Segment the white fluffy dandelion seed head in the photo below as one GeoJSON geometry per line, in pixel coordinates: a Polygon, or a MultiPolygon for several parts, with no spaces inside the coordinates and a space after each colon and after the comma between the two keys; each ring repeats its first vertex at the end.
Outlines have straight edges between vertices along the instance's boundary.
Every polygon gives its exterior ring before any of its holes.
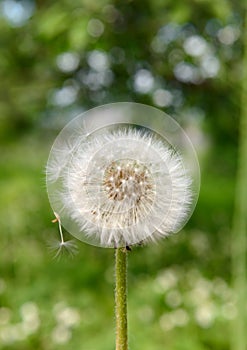
{"type": "MultiPolygon", "coordinates": [[[[191,169],[185,161],[187,155],[179,151],[178,146],[183,138],[182,145],[187,149],[192,147],[176,123],[169,117],[165,115],[168,119],[167,128],[165,137],[159,130],[155,131],[149,121],[141,120],[137,128],[137,118],[146,111],[149,117],[154,116],[154,121],[164,124],[164,113],[150,107],[131,103],[117,103],[96,108],[77,118],[68,125],[59,135],[52,149],[47,166],[47,184],[50,201],[54,211],[58,213],[63,226],[77,238],[88,243],[105,247],[119,247],[157,239],[178,231],[185,224],[192,212],[197,198],[199,186],[191,169]]],[[[194,152],[192,157],[198,180],[199,170],[194,152]]]]}

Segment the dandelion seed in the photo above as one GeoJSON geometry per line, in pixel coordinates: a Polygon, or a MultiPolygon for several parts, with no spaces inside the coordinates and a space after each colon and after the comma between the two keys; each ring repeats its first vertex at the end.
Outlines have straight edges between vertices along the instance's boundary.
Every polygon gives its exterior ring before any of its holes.
{"type": "MultiPolygon", "coordinates": [[[[114,105],[101,107],[101,119],[94,120],[93,114],[90,115],[91,119],[82,117],[78,118],[62,131],[52,149],[47,166],[47,184],[50,200],[58,223],[61,240],[57,248],[59,254],[62,249],[72,248],[63,238],[61,221],[68,231],[77,238],[92,244],[107,247],[125,247],[149,241],[155,241],[181,229],[192,212],[197,195],[191,174],[178,147],[175,148],[152,129],[142,128],[137,129],[130,123],[126,126],[126,115],[114,105]],[[125,126],[108,120],[112,107],[115,112],[114,117],[119,119],[125,126]],[[54,160],[59,159],[59,155],[64,155],[58,173],[54,166],[54,160]],[[112,126],[104,128],[104,123],[112,126]],[[96,120],[96,127],[92,126],[96,120]]],[[[134,109],[136,104],[130,104],[134,109]]]]}
{"type": "Polygon", "coordinates": [[[64,253],[66,252],[67,253],[71,256],[74,256],[77,252],[77,246],[73,240],[71,240],[65,241],[64,239],[61,222],[59,215],[55,212],[54,211],[55,219],[52,220],[52,223],[58,223],[60,238],[60,240],[53,239],[55,240],[51,241],[50,241],[48,245],[50,250],[56,252],[54,258],[58,258],[59,257],[64,253]]]}
{"type": "Polygon", "coordinates": [[[48,244],[49,249],[52,253],[55,252],[54,259],[59,258],[65,254],[68,254],[69,256],[74,257],[78,252],[78,248],[74,240],[70,240],[61,242],[61,241],[55,239],[51,241],[48,244]]]}

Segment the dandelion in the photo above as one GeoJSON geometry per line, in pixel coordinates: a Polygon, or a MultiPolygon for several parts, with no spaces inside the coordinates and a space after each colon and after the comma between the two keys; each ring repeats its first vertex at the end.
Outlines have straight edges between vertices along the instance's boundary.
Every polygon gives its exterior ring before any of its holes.
{"type": "Polygon", "coordinates": [[[96,136],[82,142],[74,153],[69,165],[62,174],[63,191],[59,194],[64,210],[77,224],[81,231],[88,237],[97,238],[101,246],[114,247],[129,246],[149,239],[154,240],[160,236],[165,236],[176,230],[187,213],[191,198],[190,189],[190,180],[185,172],[180,156],[157,140],[147,134],[129,129],[96,136]]]}
{"type": "MultiPolygon", "coordinates": [[[[55,193],[55,198],[60,204],[62,208],[60,214],[68,216],[77,226],[82,235],[104,247],[117,247],[128,246],[149,240],[155,240],[178,230],[188,213],[191,202],[191,180],[186,171],[180,154],[147,132],[130,129],[119,130],[91,137],[83,138],[76,149],[72,150],[66,147],[65,159],[71,154],[70,160],[60,171],[61,190],[55,193]]],[[[48,167],[48,181],[53,181],[54,177],[51,163],[48,167]]],[[[61,223],[59,219],[59,225],[61,233],[61,223]]]]}
{"type": "Polygon", "coordinates": [[[127,252],[131,246],[157,240],[181,229],[193,211],[197,199],[199,187],[199,170],[197,160],[190,142],[178,124],[162,112],[150,107],[132,103],[117,103],[96,108],[75,119],[65,127],[56,140],[51,151],[47,166],[47,186],[50,201],[58,223],[61,240],[58,249],[66,247],[71,248],[69,243],[63,240],[62,225],[75,237],[90,244],[116,249],[116,289],[115,293],[117,334],[116,349],[127,350],[126,262],[127,252]],[[157,130],[155,123],[160,126],[157,130]]]}

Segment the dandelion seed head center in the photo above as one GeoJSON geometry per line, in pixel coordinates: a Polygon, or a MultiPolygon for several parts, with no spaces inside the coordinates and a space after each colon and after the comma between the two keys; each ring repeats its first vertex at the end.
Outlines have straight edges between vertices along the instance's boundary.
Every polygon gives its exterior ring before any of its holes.
{"type": "Polygon", "coordinates": [[[116,161],[112,162],[106,169],[104,173],[103,180],[103,189],[110,200],[120,201],[132,198],[132,201],[135,196],[136,201],[140,201],[143,198],[147,197],[150,192],[154,192],[155,188],[153,179],[151,173],[148,169],[143,163],[138,163],[136,160],[123,159],[116,161]]]}

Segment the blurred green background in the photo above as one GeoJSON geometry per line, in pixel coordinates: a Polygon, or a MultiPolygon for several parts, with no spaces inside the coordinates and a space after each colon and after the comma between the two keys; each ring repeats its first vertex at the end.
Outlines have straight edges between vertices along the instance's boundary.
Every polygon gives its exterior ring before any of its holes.
{"type": "Polygon", "coordinates": [[[80,112],[108,102],[133,101],[156,106],[174,117],[184,128],[190,137],[198,153],[202,176],[200,199],[192,218],[182,232],[158,244],[133,249],[129,256],[129,341],[131,350],[183,350],[230,349],[232,328],[237,319],[236,297],[233,289],[232,256],[232,226],[237,163],[243,52],[243,1],[171,0],[116,1],[62,0],[58,2],[47,0],[2,0],[0,4],[0,69],[1,73],[0,88],[0,193],[1,197],[0,210],[0,350],[54,350],[58,349],[105,350],[114,349],[114,250],[94,247],[78,242],[79,254],[72,259],[65,257],[55,261],[47,246],[47,242],[58,235],[57,226],[52,224],[53,214],[48,201],[45,186],[45,166],[52,143],[63,126],[80,112]]]}

